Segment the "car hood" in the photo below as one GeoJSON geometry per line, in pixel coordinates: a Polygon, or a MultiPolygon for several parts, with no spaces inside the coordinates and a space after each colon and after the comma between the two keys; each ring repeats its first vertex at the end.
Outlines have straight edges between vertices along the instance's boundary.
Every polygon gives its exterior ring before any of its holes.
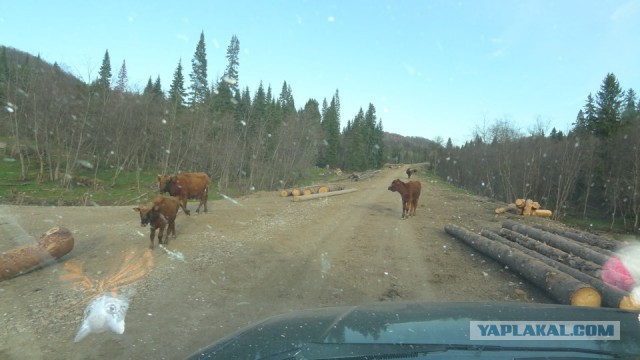
{"type": "MultiPolygon", "coordinates": [[[[582,349],[596,353],[600,352],[621,355],[640,354],[640,316],[638,312],[606,308],[590,308],[561,305],[506,302],[384,302],[350,307],[333,307],[291,312],[269,318],[244,329],[194,353],[189,359],[213,358],[218,359],[297,359],[296,354],[312,346],[318,354],[317,345],[336,347],[358,344],[378,345],[383,344],[433,344],[456,345],[449,350],[473,350],[476,357],[483,349],[491,351],[489,358],[495,357],[499,350],[544,348],[551,349],[582,349]],[[472,321],[513,322],[519,321],[532,322],[590,321],[596,324],[607,322],[619,323],[620,340],[596,340],[583,338],[566,340],[547,339],[535,340],[474,340],[470,338],[472,321]]],[[[341,358],[320,356],[316,357],[307,355],[299,358],[341,358]]],[[[436,346],[440,353],[444,349],[436,346]]]]}

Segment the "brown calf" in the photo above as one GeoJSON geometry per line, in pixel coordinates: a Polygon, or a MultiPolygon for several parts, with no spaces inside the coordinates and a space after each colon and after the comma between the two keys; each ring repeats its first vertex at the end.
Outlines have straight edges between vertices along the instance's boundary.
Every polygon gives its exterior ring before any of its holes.
{"type": "Polygon", "coordinates": [[[403,182],[399,179],[395,179],[387,189],[391,191],[400,193],[402,200],[403,211],[402,212],[402,218],[404,219],[410,216],[415,216],[415,212],[418,205],[418,201],[420,196],[421,190],[421,183],[418,181],[410,181],[406,183],[403,182]]]}
{"type": "Polygon", "coordinates": [[[210,182],[209,176],[205,173],[200,172],[198,173],[185,173],[172,176],[162,175],[158,175],[157,180],[158,180],[159,190],[161,194],[167,192],[172,196],[178,197],[181,206],[186,215],[190,215],[190,212],[187,208],[187,199],[196,199],[201,200],[196,211],[198,214],[202,205],[204,205],[204,213],[208,211],[207,207],[208,193],[210,182]]]}
{"type": "Polygon", "coordinates": [[[409,179],[411,178],[411,175],[416,173],[417,171],[417,169],[412,168],[408,168],[406,171],[406,173],[409,179]]]}
{"type": "Polygon", "coordinates": [[[143,227],[150,223],[150,249],[154,249],[154,240],[156,229],[159,229],[158,242],[160,244],[168,244],[168,238],[171,233],[175,239],[175,220],[179,207],[179,202],[177,198],[169,196],[158,195],[151,203],[134,208],[133,210],[140,213],[141,225],[143,227]],[[163,243],[163,238],[165,227],[168,223],[167,233],[163,243]]]}

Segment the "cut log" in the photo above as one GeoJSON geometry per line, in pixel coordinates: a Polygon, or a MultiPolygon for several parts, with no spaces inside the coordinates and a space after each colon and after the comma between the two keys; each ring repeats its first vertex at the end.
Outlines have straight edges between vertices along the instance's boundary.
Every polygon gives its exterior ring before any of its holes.
{"type": "Polygon", "coordinates": [[[301,187],[296,188],[284,189],[280,191],[280,197],[296,196],[300,196],[313,194],[322,193],[333,191],[343,190],[345,188],[341,185],[333,184],[326,185],[316,185],[301,187]]]}
{"type": "Polygon", "coordinates": [[[340,195],[350,193],[358,190],[356,189],[344,189],[346,190],[341,190],[322,193],[308,195],[306,196],[299,196],[292,198],[294,199],[291,200],[296,202],[309,200],[327,197],[336,195],[340,195]]]}
{"type": "Polygon", "coordinates": [[[601,297],[598,291],[591,286],[572,277],[514,248],[479,235],[452,224],[448,224],[444,227],[446,232],[463,241],[477,250],[512,269],[529,281],[544,290],[560,303],[581,306],[599,307],[601,303],[601,297]]]}
{"type": "MultiPolygon", "coordinates": [[[[485,229],[481,231],[482,235],[492,240],[497,241],[521,251],[526,254],[535,258],[558,270],[566,273],[574,278],[594,287],[601,294],[602,300],[602,304],[607,307],[627,309],[632,309],[628,293],[616,287],[609,286],[600,279],[584,273],[579,270],[560,262],[554,260],[534,250],[525,247],[489,230],[485,229]]],[[[508,231],[507,229],[500,229],[508,231]]]]}
{"type": "Polygon", "coordinates": [[[618,244],[614,241],[592,234],[584,232],[577,231],[565,230],[553,227],[540,224],[535,224],[534,227],[551,233],[575,240],[579,242],[607,250],[615,250],[618,244]]]}
{"type": "Polygon", "coordinates": [[[501,214],[507,212],[519,215],[521,215],[521,211],[514,203],[510,203],[512,204],[509,204],[505,207],[496,208],[495,213],[497,214],[501,214]]]}
{"type": "Polygon", "coordinates": [[[575,241],[528,226],[509,220],[508,220],[502,223],[502,227],[509,229],[536,239],[556,248],[560,249],[564,251],[578,256],[584,259],[589,260],[599,265],[603,265],[608,259],[610,257],[599,252],[590,249],[575,241]]]}
{"type": "Polygon", "coordinates": [[[0,281],[21,275],[45,266],[52,263],[57,259],[70,252],[74,246],[74,239],[71,233],[68,229],[60,227],[54,227],[49,230],[34,244],[21,247],[0,253],[0,281]]]}
{"type": "Polygon", "coordinates": [[[548,245],[535,239],[528,237],[514,231],[503,228],[499,230],[499,234],[517,244],[541,254],[550,259],[567,265],[599,279],[601,271],[601,266],[595,263],[548,245]]]}
{"type": "Polygon", "coordinates": [[[534,209],[531,215],[539,217],[543,217],[550,218],[552,215],[552,210],[534,209]]]}

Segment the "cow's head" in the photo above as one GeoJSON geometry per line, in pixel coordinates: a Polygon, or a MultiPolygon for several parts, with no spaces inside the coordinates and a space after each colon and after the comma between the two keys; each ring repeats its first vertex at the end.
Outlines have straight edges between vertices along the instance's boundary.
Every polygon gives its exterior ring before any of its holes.
{"type": "Polygon", "coordinates": [[[405,183],[404,183],[399,179],[394,179],[391,184],[388,188],[389,191],[396,192],[400,189],[404,187],[405,183]]]}
{"type": "Polygon", "coordinates": [[[144,227],[151,222],[154,218],[157,210],[157,206],[139,206],[141,207],[137,207],[133,208],[134,211],[139,212],[141,221],[141,226],[144,227]]]}
{"type": "Polygon", "coordinates": [[[172,181],[172,177],[165,175],[158,175],[157,177],[158,185],[158,189],[160,193],[170,192],[169,191],[172,181]]]}

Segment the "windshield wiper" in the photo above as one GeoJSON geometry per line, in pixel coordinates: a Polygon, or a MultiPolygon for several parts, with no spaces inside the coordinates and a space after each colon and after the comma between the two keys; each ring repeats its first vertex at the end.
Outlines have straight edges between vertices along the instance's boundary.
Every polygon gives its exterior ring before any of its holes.
{"type": "Polygon", "coordinates": [[[619,357],[619,355],[611,352],[594,349],[555,347],[539,347],[484,345],[464,344],[378,344],[356,343],[303,343],[295,348],[276,354],[260,358],[265,360],[304,359],[308,360],[329,359],[378,359],[407,358],[416,357],[433,353],[452,351],[505,352],[503,353],[516,352],[574,353],[579,354],[602,355],[614,357],[619,357]]]}

